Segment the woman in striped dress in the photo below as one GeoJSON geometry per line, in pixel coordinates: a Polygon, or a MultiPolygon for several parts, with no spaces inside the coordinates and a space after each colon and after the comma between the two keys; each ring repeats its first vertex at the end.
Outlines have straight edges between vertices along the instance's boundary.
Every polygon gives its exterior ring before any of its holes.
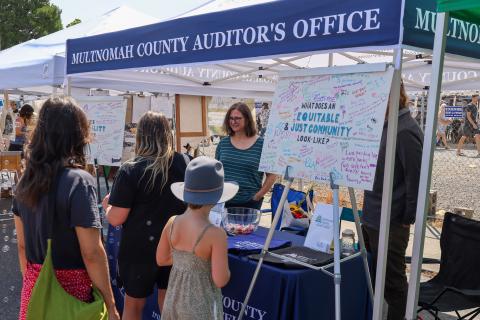
{"type": "Polygon", "coordinates": [[[227,137],[223,138],[217,146],[215,158],[223,163],[226,181],[234,181],[238,183],[239,187],[239,191],[235,197],[226,203],[226,207],[242,207],[260,209],[262,205],[264,195],[270,190],[276,178],[276,175],[267,173],[266,175],[258,170],[264,139],[258,136],[255,124],[250,110],[246,104],[240,102],[232,105],[227,112],[225,118],[223,126],[227,137]]]}

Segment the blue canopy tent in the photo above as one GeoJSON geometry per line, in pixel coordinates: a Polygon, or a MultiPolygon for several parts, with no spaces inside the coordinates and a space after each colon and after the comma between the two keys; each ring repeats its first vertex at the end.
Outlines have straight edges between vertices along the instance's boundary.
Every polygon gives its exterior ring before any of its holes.
{"type": "MultiPolygon", "coordinates": [[[[96,36],[67,40],[67,76],[72,78],[81,77],[93,77],[109,71],[111,77],[118,70],[185,65],[199,66],[205,64],[224,65],[239,61],[248,61],[258,59],[271,59],[284,66],[297,67],[289,59],[293,56],[306,56],[318,53],[349,52],[353,51],[368,52],[375,50],[390,53],[396,71],[392,87],[388,124],[386,163],[379,248],[373,319],[381,319],[382,315],[387,249],[385,245],[388,240],[397,126],[399,93],[402,65],[405,60],[424,59],[423,55],[405,51],[428,52],[433,48],[435,27],[435,0],[403,0],[368,0],[364,1],[306,0],[300,1],[280,0],[240,8],[180,18],[151,25],[96,36]]],[[[478,47],[480,40],[479,25],[456,18],[450,21],[451,32],[446,44],[446,52],[475,59],[480,58],[478,47]]],[[[430,178],[431,160],[422,163],[422,182],[420,186],[418,216],[424,216],[429,184],[425,182],[430,178]]],[[[229,79],[249,72],[260,78],[270,70],[261,66],[244,71],[239,71],[225,78],[229,79]]],[[[433,149],[428,144],[424,149],[424,159],[432,158],[433,149]]],[[[431,121],[426,131],[427,138],[434,132],[436,122],[431,121]]],[[[207,88],[213,84],[206,81],[198,85],[207,88]]],[[[433,101],[429,110],[436,110],[438,103],[433,101]]],[[[362,63],[360,59],[353,57],[354,62],[362,63]]],[[[415,283],[411,291],[416,289],[419,283],[415,283]]]]}

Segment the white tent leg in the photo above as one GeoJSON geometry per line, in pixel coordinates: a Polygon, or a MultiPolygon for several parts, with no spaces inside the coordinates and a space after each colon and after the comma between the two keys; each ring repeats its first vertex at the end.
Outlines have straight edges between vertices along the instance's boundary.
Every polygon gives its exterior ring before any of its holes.
{"type": "Polygon", "coordinates": [[[66,84],[64,90],[64,95],[70,97],[71,97],[71,76],[66,76],[66,84]]]}
{"type": "Polygon", "coordinates": [[[418,200],[416,212],[416,223],[415,228],[410,280],[408,294],[406,313],[406,319],[411,320],[417,319],[417,310],[420,276],[421,272],[424,244],[428,202],[428,198],[431,179],[431,172],[436,139],[436,128],[443,71],[444,53],[446,41],[446,34],[448,26],[448,13],[438,13],[437,18],[432,67],[432,79],[429,91],[427,122],[426,122],[424,143],[422,155],[422,164],[420,176],[418,200]]]}
{"type": "Polygon", "coordinates": [[[398,119],[398,115],[401,75],[403,49],[399,48],[394,51],[394,58],[395,70],[390,97],[389,106],[387,137],[385,163],[385,170],[384,175],[380,226],[376,274],[375,295],[373,313],[373,320],[381,320],[383,315],[384,290],[389,236],[392,195],[394,169],[398,119]]]}
{"type": "Polygon", "coordinates": [[[341,271],[340,269],[341,249],[339,236],[340,232],[339,219],[340,221],[339,206],[339,186],[335,184],[334,179],[333,173],[330,173],[330,186],[333,192],[333,231],[334,237],[333,241],[334,245],[334,275],[335,297],[335,320],[341,320],[341,271]]]}
{"type": "Polygon", "coordinates": [[[420,127],[422,131],[423,133],[424,131],[424,124],[425,106],[425,91],[422,90],[421,108],[420,121],[420,127]]]}

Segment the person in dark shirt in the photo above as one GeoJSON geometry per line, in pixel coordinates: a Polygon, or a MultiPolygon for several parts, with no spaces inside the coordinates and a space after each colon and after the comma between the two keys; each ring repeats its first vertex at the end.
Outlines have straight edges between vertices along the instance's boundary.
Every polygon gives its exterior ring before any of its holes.
{"type": "MultiPolygon", "coordinates": [[[[404,319],[408,288],[406,273],[405,255],[409,240],[410,227],[415,221],[423,143],[423,135],[417,123],[411,116],[407,105],[408,99],[402,82],[401,88],[394,170],[390,228],[387,263],[385,290],[385,298],[388,304],[388,320],[404,319]]],[[[377,263],[380,224],[384,175],[385,169],[385,162],[387,131],[387,122],[385,122],[381,142],[373,187],[373,191],[365,191],[362,221],[362,230],[365,238],[366,248],[372,255],[372,262],[373,266],[372,279],[375,279],[375,267],[377,263]]]]}
{"type": "Polygon", "coordinates": [[[157,285],[159,308],[162,310],[171,267],[158,267],[156,263],[156,249],[163,229],[171,216],[182,214],[186,208],[185,204],[174,196],[170,188],[171,183],[183,181],[188,160],[187,156],[174,152],[173,145],[173,138],[168,120],[161,113],[147,112],[140,120],[137,128],[135,158],[124,163],[119,170],[113,185],[111,193],[104,198],[103,204],[109,223],[114,226],[123,226],[118,257],[119,276],[126,293],[123,314],[124,319],[140,319],[148,296],[152,294],[155,284],[157,285]]]}
{"type": "Polygon", "coordinates": [[[465,116],[462,131],[463,131],[462,136],[458,143],[457,148],[457,156],[463,156],[465,155],[462,151],[464,143],[467,138],[474,138],[475,140],[477,151],[478,152],[476,157],[480,158],[480,130],[479,125],[477,121],[478,111],[477,107],[478,103],[478,97],[480,97],[476,94],[472,96],[471,103],[466,106],[465,111],[465,116]]]}
{"type": "Polygon", "coordinates": [[[110,282],[106,253],[101,240],[101,226],[97,203],[95,182],[92,176],[83,170],[86,165],[84,150],[89,138],[89,124],[84,111],[69,99],[51,98],[44,103],[39,116],[39,124],[34,131],[33,136],[26,153],[26,169],[18,185],[13,207],[18,243],[18,251],[21,271],[23,275],[23,284],[19,319],[25,319],[30,296],[39,274],[46,255],[49,230],[51,228],[53,266],[59,282],[68,293],[85,302],[92,302],[92,285],[99,289],[107,307],[110,320],[119,319],[119,315],[116,309],[110,282]],[[49,225],[53,220],[53,226],[49,225]],[[54,208],[50,206],[53,202],[54,208]]]}

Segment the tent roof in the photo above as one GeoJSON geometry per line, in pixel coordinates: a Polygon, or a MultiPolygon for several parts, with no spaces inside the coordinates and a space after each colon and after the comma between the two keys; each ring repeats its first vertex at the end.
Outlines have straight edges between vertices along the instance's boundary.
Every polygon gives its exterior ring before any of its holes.
{"type": "Polygon", "coordinates": [[[480,3],[476,0],[437,0],[437,8],[439,12],[446,12],[465,11],[463,10],[469,11],[472,13],[478,12],[479,9],[480,11],[480,3]]]}
{"type": "Polygon", "coordinates": [[[0,52],[0,89],[10,89],[22,87],[45,85],[62,85],[65,71],[65,62],[66,40],[126,29],[154,23],[159,21],[158,19],[137,11],[126,6],[120,6],[92,20],[84,22],[37,39],[30,40],[7,49],[0,52]]]}
{"type": "MultiPolygon", "coordinates": [[[[325,0],[320,2],[316,0],[303,0],[300,6],[296,0],[263,2],[259,4],[239,7],[221,11],[179,18],[147,26],[101,35],[68,41],[67,74],[73,74],[97,71],[158,66],[215,63],[253,59],[261,57],[274,57],[334,50],[343,51],[353,48],[390,48],[399,44],[400,37],[402,0],[392,0],[388,3],[382,0],[370,0],[366,3],[353,0],[325,0]],[[110,50],[118,47],[118,55],[110,50]]],[[[197,9],[193,14],[203,9],[197,9]]]]}
{"type": "Polygon", "coordinates": [[[462,20],[473,22],[480,26],[480,2],[477,0],[437,0],[437,12],[450,12],[450,16],[462,20]]]}

